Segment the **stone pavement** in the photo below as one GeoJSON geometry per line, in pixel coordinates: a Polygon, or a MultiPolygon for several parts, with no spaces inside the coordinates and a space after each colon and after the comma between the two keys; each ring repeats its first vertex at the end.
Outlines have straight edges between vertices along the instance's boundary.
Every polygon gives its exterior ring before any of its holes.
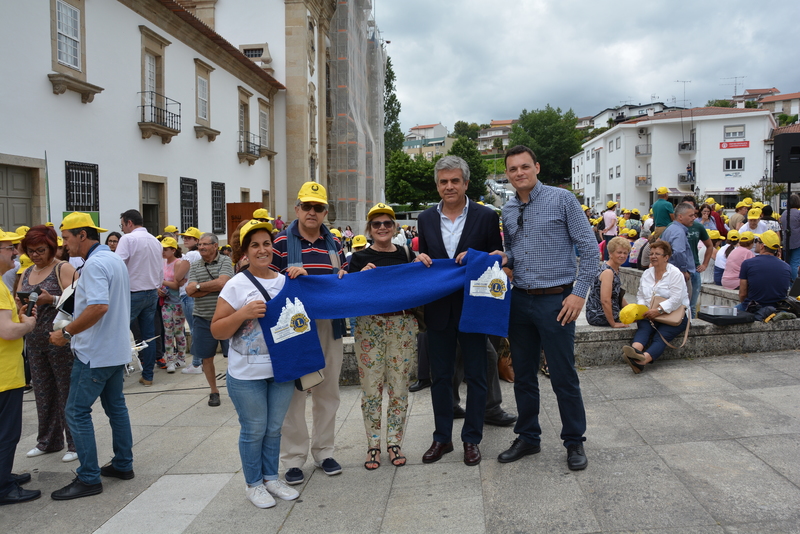
{"type": "MultiPolygon", "coordinates": [[[[588,419],[586,450],[590,464],[584,472],[569,472],[558,436],[560,425],[555,399],[547,380],[543,378],[542,453],[505,465],[495,459],[514,437],[510,428],[486,427],[482,445],[483,461],[477,468],[463,465],[460,444],[437,464],[423,465],[420,458],[430,443],[433,424],[429,389],[412,395],[403,452],[410,458],[407,467],[392,468],[385,453],[379,470],[365,471],[366,444],[357,387],[343,387],[337,422],[337,459],[345,468],[341,475],[328,477],[307,463],[300,499],[264,511],[246,501],[237,448],[238,421],[224,387],[221,408],[208,408],[204,376],[156,373],[154,388],[144,388],[131,378],[125,388],[133,427],[135,479],[128,481],[106,479],[102,495],[64,502],[51,501],[49,494],[72,480],[77,463],[64,464],[59,453],[28,459],[24,453],[35,445],[36,413],[32,395],[25,395],[23,437],[17,449],[15,471],[34,474],[28,488],[41,489],[44,497],[28,504],[0,507],[0,533],[176,533],[279,532],[283,533],[508,532],[638,532],[679,533],[800,532],[800,351],[659,362],[636,377],[625,364],[584,369],[580,371],[588,419]]],[[[101,464],[111,457],[110,430],[98,402],[95,415],[101,464]]],[[[512,385],[503,383],[506,407],[515,412],[512,385]]],[[[225,370],[223,359],[218,356],[217,369],[225,370]]]]}

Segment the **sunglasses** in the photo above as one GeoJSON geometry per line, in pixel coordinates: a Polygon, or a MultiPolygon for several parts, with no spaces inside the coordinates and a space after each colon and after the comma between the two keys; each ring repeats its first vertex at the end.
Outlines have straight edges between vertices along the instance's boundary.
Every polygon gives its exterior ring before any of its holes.
{"type": "Polygon", "coordinates": [[[301,210],[307,212],[313,209],[316,213],[320,213],[324,212],[327,208],[327,206],[323,204],[319,204],[301,203],[300,206],[301,210]]]}
{"type": "Polygon", "coordinates": [[[394,226],[394,221],[390,220],[388,221],[371,221],[371,228],[374,229],[378,229],[382,226],[386,228],[390,228],[394,226]]]}

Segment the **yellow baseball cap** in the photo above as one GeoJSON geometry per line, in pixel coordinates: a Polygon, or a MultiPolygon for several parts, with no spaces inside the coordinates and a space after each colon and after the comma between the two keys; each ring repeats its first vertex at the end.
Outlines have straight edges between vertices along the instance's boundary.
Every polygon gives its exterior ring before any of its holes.
{"type": "Polygon", "coordinates": [[[623,208],[622,210],[622,214],[631,213],[631,211],[627,209],[623,208]]]}
{"type": "Polygon", "coordinates": [[[175,226],[173,225],[169,225],[165,227],[163,231],[165,233],[176,233],[180,230],[175,226]]]}
{"type": "Polygon", "coordinates": [[[22,236],[12,232],[4,232],[0,227],[0,241],[9,241],[13,244],[19,243],[22,240],[22,236]]]}
{"type": "Polygon", "coordinates": [[[707,204],[714,205],[716,202],[714,198],[712,197],[708,197],[705,201],[704,203],[707,204]]]}
{"type": "Polygon", "coordinates": [[[298,200],[301,202],[314,202],[328,205],[327,193],[325,188],[321,184],[311,181],[303,184],[298,193],[298,200]]]}
{"type": "Polygon", "coordinates": [[[269,214],[268,210],[264,208],[259,208],[253,212],[252,217],[254,219],[261,219],[274,220],[274,218],[270,217],[269,214]]]}
{"type": "Polygon", "coordinates": [[[57,246],[59,247],[63,247],[63,239],[61,236],[57,236],[57,246]]]}
{"type": "Polygon", "coordinates": [[[635,214],[639,215],[640,213],[641,212],[637,209],[635,209],[631,210],[632,215],[633,214],[635,214]]]}
{"type": "Polygon", "coordinates": [[[752,242],[756,236],[752,233],[754,232],[747,231],[739,233],[739,238],[740,242],[752,242]]]}
{"type": "Polygon", "coordinates": [[[607,208],[609,209],[617,205],[617,202],[611,200],[607,202],[607,208]]]}
{"type": "Polygon", "coordinates": [[[719,211],[722,207],[723,209],[723,205],[716,203],[714,206],[714,211],[719,211]]]}
{"type": "Polygon", "coordinates": [[[764,207],[764,204],[761,202],[754,202],[752,206],[754,207],[752,208],[759,208],[759,209],[764,207]]]}
{"type": "Polygon", "coordinates": [[[367,245],[367,240],[365,236],[363,235],[357,235],[353,237],[352,241],[352,245],[354,248],[357,247],[363,247],[367,245]]]}
{"type": "Polygon", "coordinates": [[[709,239],[716,240],[721,239],[721,235],[719,231],[717,230],[710,230],[706,233],[708,233],[709,239]]]}
{"type": "Polygon", "coordinates": [[[747,207],[751,206],[743,201],[741,201],[737,203],[735,209],[737,209],[737,210],[743,207],[747,207]]]}
{"type": "Polygon", "coordinates": [[[379,203],[372,207],[369,211],[367,215],[367,221],[371,220],[373,217],[381,214],[385,214],[389,215],[393,219],[395,219],[395,213],[391,207],[383,203],[379,203]]]}
{"type": "Polygon", "coordinates": [[[741,201],[746,205],[750,206],[753,204],[753,200],[751,197],[747,197],[741,201]]]}
{"type": "Polygon", "coordinates": [[[24,237],[30,229],[30,227],[24,225],[17,228],[14,233],[15,233],[20,236],[24,237]]]}
{"type": "Polygon", "coordinates": [[[660,195],[664,195],[669,193],[667,192],[669,192],[667,187],[659,187],[657,190],[657,194],[660,195]]]}
{"type": "Polygon", "coordinates": [[[632,229],[628,229],[628,237],[630,238],[634,238],[638,236],[638,233],[636,229],[630,228],[632,229]]]}
{"type": "Polygon", "coordinates": [[[51,222],[49,221],[45,223],[45,226],[49,227],[54,228],[54,224],[51,222]]]}
{"type": "Polygon", "coordinates": [[[240,244],[242,244],[246,235],[249,233],[258,229],[265,229],[269,232],[273,231],[271,223],[267,222],[263,222],[255,219],[250,219],[240,230],[240,237],[239,235],[240,244]]]}
{"type": "Polygon", "coordinates": [[[738,231],[736,230],[729,230],[727,234],[727,238],[729,241],[733,241],[735,242],[739,240],[740,236],[738,231]]]}
{"type": "Polygon", "coordinates": [[[620,310],[620,322],[627,324],[631,324],[636,321],[644,318],[644,314],[648,311],[648,307],[645,305],[641,305],[633,303],[627,305],[620,310]]]}
{"type": "Polygon", "coordinates": [[[582,210],[585,211],[589,210],[590,209],[589,207],[585,205],[581,205],[582,210]]]}
{"type": "Polygon", "coordinates": [[[760,236],[761,242],[768,248],[773,250],[777,250],[781,248],[780,239],[776,232],[769,230],[764,232],[760,236]]]}
{"type": "Polygon", "coordinates": [[[27,254],[23,254],[19,257],[20,267],[15,274],[21,274],[31,266],[35,264],[27,254]]]}
{"type": "Polygon", "coordinates": [[[339,230],[335,228],[331,228],[330,230],[331,234],[332,234],[341,240],[342,239],[342,235],[340,231],[339,230]]]}
{"type": "Polygon", "coordinates": [[[180,234],[182,236],[187,237],[191,237],[199,240],[202,236],[202,232],[198,229],[194,227],[189,227],[186,231],[180,234]]]}
{"type": "Polygon", "coordinates": [[[170,237],[166,237],[161,241],[162,247],[163,248],[172,248],[176,249],[178,248],[178,244],[176,240],[174,238],[170,237]]]}
{"type": "Polygon", "coordinates": [[[748,211],[747,219],[760,219],[762,211],[761,209],[754,207],[748,211]]]}
{"type": "Polygon", "coordinates": [[[107,232],[108,230],[95,225],[90,215],[91,214],[80,212],[73,212],[64,218],[60,226],[60,230],[68,230],[87,227],[95,229],[99,232],[107,232]]]}

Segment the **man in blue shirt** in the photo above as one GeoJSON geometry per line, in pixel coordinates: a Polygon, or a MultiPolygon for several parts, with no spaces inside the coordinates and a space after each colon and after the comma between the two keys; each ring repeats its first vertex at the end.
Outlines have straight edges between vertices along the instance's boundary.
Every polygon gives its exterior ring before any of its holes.
{"type": "Polygon", "coordinates": [[[779,236],[774,231],[770,230],[761,234],[760,238],[755,239],[756,251],[758,255],[743,262],[740,271],[740,279],[739,296],[741,303],[736,307],[741,310],[747,310],[751,305],[750,312],[754,307],[774,306],[782,299],[787,296],[791,283],[791,270],[788,264],[781,260],[777,256],[781,248],[779,236]]]}
{"type": "Polygon", "coordinates": [[[584,449],[586,419],[574,357],[575,321],[581,312],[587,294],[598,272],[599,252],[590,225],[574,195],[563,189],[544,185],[537,180],[540,166],[533,151],[524,146],[515,146],[506,153],[506,173],[517,194],[503,208],[503,224],[508,265],[513,271],[513,284],[509,329],[509,338],[515,377],[514,390],[519,415],[514,431],[518,436],[509,449],[499,455],[498,460],[503,463],[516,461],[526,455],[540,452],[541,428],[539,421],[539,390],[537,376],[542,348],[546,354],[553,390],[557,397],[562,424],[561,438],[567,451],[567,463],[570,470],[584,470],[588,464],[584,449]],[[577,280],[575,246],[581,258],[577,280]]]}
{"type": "Polygon", "coordinates": [[[65,409],[66,418],[75,443],[80,465],[76,471],[77,475],[73,482],[50,495],[55,500],[67,500],[99,494],[103,491],[100,475],[127,480],[133,478],[132,435],[128,411],[123,394],[123,377],[126,364],[131,361],[130,326],[130,296],[129,275],[124,261],[107,246],[100,244],[99,232],[108,231],[95,225],[89,214],[75,212],[64,218],[61,226],[62,236],[72,255],[78,255],[86,260],[75,288],[74,320],[62,329],[51,333],[50,342],[61,347],[69,342],[75,355],[70,382],[70,390],[65,409]],[[114,457],[110,463],[100,469],[91,413],[93,404],[99,397],[112,429],[114,457]]]}

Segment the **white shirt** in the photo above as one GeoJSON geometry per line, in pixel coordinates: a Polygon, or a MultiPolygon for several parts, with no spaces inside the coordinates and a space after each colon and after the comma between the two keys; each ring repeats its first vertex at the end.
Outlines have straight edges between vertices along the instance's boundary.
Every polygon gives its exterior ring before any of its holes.
{"type": "Polygon", "coordinates": [[[680,270],[672,264],[667,264],[666,271],[657,285],[655,282],[655,268],[651,267],[644,272],[641,278],[637,296],[637,303],[650,307],[651,302],[654,295],[667,299],[660,304],[665,313],[670,313],[682,305],[686,306],[688,312],[690,304],[687,288],[684,277],[680,270]]]}
{"type": "MultiPolygon", "coordinates": [[[[180,259],[181,261],[185,261],[190,264],[197,260],[201,259],[199,251],[195,250],[190,250],[182,255],[180,259]]],[[[186,284],[184,284],[179,287],[181,299],[182,298],[187,295],[186,290],[186,284]]],[[[184,278],[188,278],[188,269],[184,278]]]]}
{"type": "Polygon", "coordinates": [[[138,227],[131,232],[122,236],[119,240],[116,252],[123,260],[127,266],[130,280],[130,292],[136,292],[156,289],[161,286],[163,279],[163,248],[160,242],[143,227],[138,227]]]}
{"type": "Polygon", "coordinates": [[[717,252],[715,263],[716,268],[724,269],[726,265],[727,259],[725,255],[725,251],[732,245],[729,244],[724,244],[717,252]]]}
{"type": "Polygon", "coordinates": [[[467,214],[467,210],[469,206],[469,199],[467,198],[464,208],[454,221],[442,213],[443,200],[437,206],[437,210],[440,216],[440,226],[443,242],[449,258],[454,258],[456,250],[462,234],[466,220],[467,214]]]}

